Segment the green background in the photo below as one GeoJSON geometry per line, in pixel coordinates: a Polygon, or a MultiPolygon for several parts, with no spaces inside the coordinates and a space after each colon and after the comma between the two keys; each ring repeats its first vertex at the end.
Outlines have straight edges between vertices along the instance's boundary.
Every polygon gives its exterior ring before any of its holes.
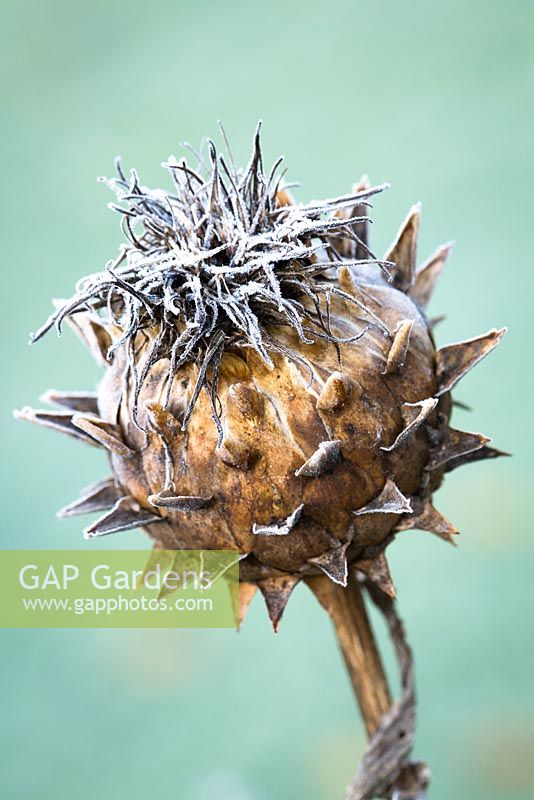
{"type": "MultiPolygon", "coordinates": [[[[384,251],[412,202],[424,201],[420,258],[451,237],[458,243],[433,301],[432,313],[448,315],[436,332],[441,345],[508,323],[510,331],[500,348],[462,383],[456,395],[477,410],[455,413],[456,426],[492,434],[496,446],[513,451],[514,457],[453,472],[439,495],[439,507],[464,533],[456,551],[429,534],[405,533],[390,550],[400,604],[416,654],[420,710],[416,755],[430,761],[434,776],[430,800],[526,800],[533,795],[533,630],[530,568],[534,549],[530,523],[532,356],[529,348],[532,290],[533,2],[337,1],[210,2],[5,0],[1,4],[2,158],[2,547],[83,547],[80,520],[55,521],[54,511],[75,497],[80,487],[106,474],[103,455],[11,419],[11,408],[34,402],[45,388],[79,389],[94,386],[100,373],[70,332],[27,350],[27,336],[48,316],[50,297],[68,295],[77,276],[101,269],[120,241],[118,219],[105,208],[110,194],[94,177],[112,172],[112,158],[119,152],[147,183],[167,180],[159,165],[185,139],[195,143],[222,118],[241,162],[247,158],[255,121],[263,117],[266,156],[286,155],[290,178],[302,181],[301,200],[343,193],[362,172],[393,185],[375,204],[374,245],[384,251]]],[[[1,795],[6,798],[241,800],[341,798],[364,745],[364,736],[326,617],[303,586],[296,591],[278,635],[273,635],[257,598],[242,631],[2,631],[1,795]]],[[[147,547],[141,532],[102,542],[101,547],[147,547]]]]}

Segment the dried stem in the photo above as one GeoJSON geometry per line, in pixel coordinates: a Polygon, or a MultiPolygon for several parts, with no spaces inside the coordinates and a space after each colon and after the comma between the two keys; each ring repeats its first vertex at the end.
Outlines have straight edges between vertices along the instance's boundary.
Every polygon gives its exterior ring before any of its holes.
{"type": "Polygon", "coordinates": [[[367,731],[370,737],[374,734],[381,719],[391,706],[392,702],[384,670],[364,603],[360,586],[355,576],[351,574],[346,588],[334,583],[325,576],[318,576],[307,581],[310,587],[331,618],[367,731]]]}
{"type": "Polygon", "coordinates": [[[396,800],[424,800],[427,786],[430,780],[430,772],[425,762],[413,763],[409,761],[415,733],[415,700],[412,655],[405,638],[402,623],[396,612],[394,602],[373,586],[368,584],[369,594],[386,619],[401,669],[402,696],[396,702],[392,701],[386,677],[364,602],[360,585],[356,575],[351,573],[346,589],[322,576],[313,577],[306,581],[331,618],[368,734],[369,741],[353,782],[347,789],[346,800],[370,800],[375,797],[389,798],[396,800]]]}

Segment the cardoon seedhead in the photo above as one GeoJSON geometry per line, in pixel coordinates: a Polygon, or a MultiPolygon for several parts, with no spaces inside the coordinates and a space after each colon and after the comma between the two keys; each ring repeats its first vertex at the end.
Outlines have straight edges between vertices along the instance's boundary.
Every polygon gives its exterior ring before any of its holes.
{"type": "Polygon", "coordinates": [[[418,527],[452,542],[457,530],[433,507],[432,496],[445,472],[467,462],[500,455],[484,436],[450,428],[451,388],[501,340],[502,330],[437,350],[425,308],[451,247],[445,244],[417,270],[416,249],[421,207],[414,205],[384,259],[377,258],[368,245],[369,201],[384,188],[362,179],[347,195],[301,204],[292,199],[278,159],[268,172],[264,168],[258,124],[249,165],[243,170],[218,152],[210,139],[194,168],[184,159],[165,162],[173,183],[171,192],[143,187],[135,170],[127,177],[118,159],[116,178],[104,181],[115,194],[125,241],[107,268],[80,280],[71,299],[61,302],[33,340],[67,320],[107,371],[96,394],[48,392],[47,400],[62,409],[50,412],[24,409],[21,416],[108,451],[113,476],[90,487],[59,516],[105,510],[105,514],[84,531],[88,538],[144,526],[158,547],[173,549],[236,549],[241,557],[242,612],[257,587],[263,594],[276,629],[289,596],[298,581],[322,574],[344,587],[350,574],[364,574],[390,596],[394,591],[384,552],[398,532],[418,527]]]}

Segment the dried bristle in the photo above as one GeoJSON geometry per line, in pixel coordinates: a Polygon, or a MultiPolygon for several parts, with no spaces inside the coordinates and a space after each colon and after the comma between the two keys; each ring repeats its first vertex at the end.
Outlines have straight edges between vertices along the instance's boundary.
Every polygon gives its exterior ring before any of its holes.
{"type": "MultiPolygon", "coordinates": [[[[185,429],[201,389],[207,389],[222,441],[216,395],[219,366],[223,352],[234,346],[254,348],[269,367],[272,353],[280,352],[302,362],[302,357],[283,348],[272,333],[273,326],[292,326],[304,344],[319,339],[335,343],[342,341],[331,330],[320,301],[334,294],[343,294],[335,281],[334,269],[342,260],[332,243],[333,237],[357,239],[357,226],[368,218],[361,211],[370,205],[369,199],[386,186],[356,187],[351,194],[307,204],[293,204],[283,189],[279,158],[268,173],[264,170],[259,123],[255,132],[251,159],[245,171],[228,164],[209,139],[206,157],[193,169],[185,159],[165,162],[174,183],[174,192],[150,189],[142,186],[134,169],[128,179],[118,159],[116,163],[118,178],[103,179],[116,195],[119,203],[110,206],[121,215],[122,228],[127,240],[120,248],[119,256],[102,271],[79,281],[75,295],[57,308],[43,327],[31,339],[36,341],[55,325],[59,333],[64,320],[90,308],[99,314],[106,329],[119,331],[108,349],[108,359],[118,347],[126,347],[130,360],[130,375],[134,383],[134,418],[140,391],[153,363],[170,354],[167,399],[178,369],[191,361],[198,364],[198,379],[183,420],[185,429]],[[157,330],[140,375],[134,365],[134,343],[141,330],[157,330]],[[345,210],[357,208],[357,217],[345,210]]],[[[358,252],[364,251],[365,257],[343,264],[388,264],[375,258],[364,242],[358,241],[358,252]]],[[[347,294],[346,299],[365,313],[365,305],[347,294]]],[[[370,321],[377,318],[368,310],[370,321]]]]}

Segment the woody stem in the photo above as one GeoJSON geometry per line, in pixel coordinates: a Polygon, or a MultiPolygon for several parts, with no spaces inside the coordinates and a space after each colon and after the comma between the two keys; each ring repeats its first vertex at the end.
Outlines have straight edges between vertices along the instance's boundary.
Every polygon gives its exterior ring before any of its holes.
{"type": "Polygon", "coordinates": [[[334,583],[325,576],[318,576],[308,579],[308,585],[328,613],[335,629],[338,641],[369,737],[373,735],[381,718],[390,708],[392,701],[385,673],[364,602],[359,583],[355,575],[351,574],[346,588],[334,583]]]}

